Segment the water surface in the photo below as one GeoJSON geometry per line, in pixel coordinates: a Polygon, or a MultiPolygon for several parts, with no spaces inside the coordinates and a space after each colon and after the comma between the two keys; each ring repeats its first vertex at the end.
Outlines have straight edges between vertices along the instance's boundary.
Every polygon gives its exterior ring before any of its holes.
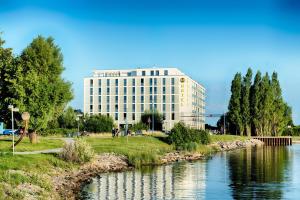
{"type": "Polygon", "coordinates": [[[291,147],[265,147],[239,150],[228,152],[219,153],[213,156],[209,159],[190,163],[184,162],[152,168],[142,168],[144,169],[117,173],[110,173],[102,174],[84,187],[82,194],[84,199],[187,199],[291,199],[300,199],[300,145],[294,145],[291,147]]]}

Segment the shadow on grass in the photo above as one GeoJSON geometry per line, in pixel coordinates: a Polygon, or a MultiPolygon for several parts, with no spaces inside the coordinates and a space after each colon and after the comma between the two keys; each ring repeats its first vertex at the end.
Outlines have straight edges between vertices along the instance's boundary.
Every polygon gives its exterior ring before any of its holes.
{"type": "Polygon", "coordinates": [[[169,136],[165,137],[161,136],[151,136],[169,145],[173,144],[172,143],[170,140],[169,136]]]}

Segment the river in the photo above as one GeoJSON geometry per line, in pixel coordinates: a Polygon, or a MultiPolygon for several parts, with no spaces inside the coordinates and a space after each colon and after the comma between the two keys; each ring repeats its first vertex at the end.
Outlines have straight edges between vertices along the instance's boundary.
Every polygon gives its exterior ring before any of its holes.
{"type": "Polygon", "coordinates": [[[82,193],[83,199],[177,199],[220,199],[224,200],[229,199],[300,199],[300,146],[299,144],[287,147],[265,147],[244,149],[227,152],[217,153],[208,159],[195,162],[183,162],[157,167],[146,167],[139,170],[127,171],[126,172],[101,174],[100,177],[94,178],[91,183],[84,186],[82,193]]]}

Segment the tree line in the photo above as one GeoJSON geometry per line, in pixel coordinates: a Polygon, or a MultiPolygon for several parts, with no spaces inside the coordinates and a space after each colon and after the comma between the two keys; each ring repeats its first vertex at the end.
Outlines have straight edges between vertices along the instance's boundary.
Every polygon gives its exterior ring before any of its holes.
{"type": "MultiPolygon", "coordinates": [[[[231,95],[226,116],[227,121],[226,126],[230,133],[235,134],[249,136],[253,135],[258,136],[276,136],[281,135],[285,128],[293,125],[292,116],[292,108],[284,101],[280,84],[277,73],[273,72],[271,76],[267,73],[264,75],[258,70],[253,80],[253,73],[250,67],[244,77],[241,73],[236,73],[231,84],[231,95]]],[[[222,125],[221,118],[218,124],[222,125]]]]}

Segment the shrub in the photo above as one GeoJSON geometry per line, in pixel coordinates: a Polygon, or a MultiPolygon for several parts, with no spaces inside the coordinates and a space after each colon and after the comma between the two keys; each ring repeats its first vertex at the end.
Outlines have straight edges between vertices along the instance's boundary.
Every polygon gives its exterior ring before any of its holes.
{"type": "Polygon", "coordinates": [[[138,123],[132,125],[132,127],[128,128],[132,131],[135,132],[143,130],[147,130],[147,126],[143,123],[142,122],[138,122],[138,123]]]}
{"type": "Polygon", "coordinates": [[[92,115],[86,118],[85,121],[86,119],[84,126],[85,124],[85,129],[90,132],[98,133],[101,132],[111,132],[112,129],[114,125],[114,122],[111,116],[102,115],[98,114],[100,115],[92,115]]]}
{"type": "Polygon", "coordinates": [[[65,136],[69,134],[75,133],[79,130],[75,129],[69,129],[61,128],[58,128],[54,129],[47,129],[39,131],[38,134],[42,136],[56,135],[60,135],[65,136]]]}
{"type": "Polygon", "coordinates": [[[80,163],[84,163],[90,161],[94,156],[94,151],[93,151],[91,146],[83,139],[76,139],[74,142],[66,143],[63,148],[62,152],[60,153],[60,157],[67,161],[80,163]]]}
{"type": "Polygon", "coordinates": [[[205,145],[210,143],[210,140],[209,133],[203,130],[192,129],[185,126],[184,123],[180,122],[176,124],[175,124],[171,131],[170,136],[169,134],[168,140],[169,142],[174,144],[177,150],[186,150],[191,151],[196,149],[197,148],[197,144],[205,144],[205,145]]]}

